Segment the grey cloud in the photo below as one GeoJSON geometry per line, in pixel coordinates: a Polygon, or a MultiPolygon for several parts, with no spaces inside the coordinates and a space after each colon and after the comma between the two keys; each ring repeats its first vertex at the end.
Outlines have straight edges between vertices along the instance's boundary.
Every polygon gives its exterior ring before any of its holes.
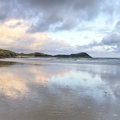
{"type": "Polygon", "coordinates": [[[27,0],[24,2],[26,2],[35,9],[39,10],[45,15],[39,19],[43,19],[42,23],[41,21],[38,21],[35,27],[34,24],[34,23],[31,25],[29,30],[27,31],[34,32],[53,30],[53,31],[60,30],[70,30],[75,28],[84,21],[87,25],[87,21],[88,22],[92,20],[102,14],[104,14],[104,17],[108,17],[109,21],[110,21],[114,15],[114,14],[118,14],[118,10],[117,9],[120,5],[113,1],[111,1],[111,2],[107,0],[108,1],[98,0],[70,0],[72,1],[64,0],[61,1],[57,0],[45,0],[44,2],[41,0],[34,0],[36,1],[31,0],[27,0]],[[54,13],[54,15],[52,19],[48,17],[54,13]],[[54,22],[54,18],[57,18],[59,15],[59,19],[55,21],[54,22]],[[117,7],[113,7],[116,5],[117,5],[117,7]],[[71,18],[74,18],[72,21],[71,18]],[[111,19],[110,18],[111,16],[111,19]]]}
{"type": "Polygon", "coordinates": [[[120,34],[119,33],[116,33],[112,34],[102,39],[104,40],[101,41],[103,45],[119,45],[120,43],[120,34]]]}
{"type": "Polygon", "coordinates": [[[120,22],[119,20],[116,24],[115,28],[120,28],[120,22]]]}
{"type": "Polygon", "coordinates": [[[82,49],[84,52],[84,50],[92,48],[96,46],[99,46],[104,45],[100,42],[98,42],[94,41],[86,45],[80,45],[82,46],[77,45],[76,47],[79,49],[82,49]]]}
{"type": "Polygon", "coordinates": [[[120,21],[119,19],[115,25],[114,30],[115,31],[116,31],[120,32],[120,21]]]}
{"type": "Polygon", "coordinates": [[[40,0],[35,0],[33,3],[33,0],[28,0],[28,1],[38,8],[38,5],[41,11],[44,15],[42,19],[45,19],[42,21],[38,21],[36,25],[31,25],[29,30],[28,31],[32,32],[52,30],[51,29],[54,31],[57,30],[69,30],[76,27],[79,23],[80,21],[84,20],[88,20],[93,19],[98,13],[99,15],[100,5],[102,2],[102,0],[101,1],[95,0],[77,0],[71,1],[65,0],[61,1],[55,0],[45,0],[44,2],[40,0]],[[51,16],[53,17],[48,17],[51,16]],[[55,19],[58,18],[60,19],[55,19]],[[54,12],[54,16],[53,14],[54,12]]]}
{"type": "Polygon", "coordinates": [[[58,13],[58,16],[57,14],[55,15],[53,11],[53,13],[47,16],[43,16],[43,19],[40,18],[35,24],[33,23],[28,30],[28,32],[31,32],[29,33],[34,32],[32,33],[37,32],[43,32],[49,30],[51,28],[52,28],[53,23],[55,26],[55,23],[61,23],[63,20],[62,15],[61,17],[58,13]]]}
{"type": "Polygon", "coordinates": [[[8,3],[9,8],[8,6],[7,8],[7,4],[3,3],[5,2],[0,1],[0,21],[1,21],[5,20],[8,16],[10,8],[10,4],[8,3]]]}
{"type": "Polygon", "coordinates": [[[30,21],[30,27],[28,31],[29,32],[39,32],[51,30],[55,31],[58,30],[69,30],[74,28],[78,26],[79,23],[87,21],[92,20],[98,16],[100,14],[101,14],[103,8],[108,8],[108,9],[104,9],[104,13],[105,11],[109,11],[109,8],[110,5],[105,3],[107,3],[110,1],[98,0],[70,0],[72,1],[66,0],[23,0],[9,0],[9,2],[6,0],[3,1],[1,0],[0,1],[2,7],[0,7],[0,22],[2,19],[17,18],[22,18],[28,20],[26,21],[30,21]],[[37,18],[37,22],[36,20],[37,18]]]}
{"type": "Polygon", "coordinates": [[[77,49],[81,49],[81,50],[89,52],[97,55],[98,53],[101,54],[109,54],[109,51],[112,52],[111,55],[114,54],[112,55],[119,53],[120,51],[120,33],[114,33],[109,35],[108,35],[105,37],[99,42],[94,41],[89,44],[85,45],[77,46],[76,45],[77,49]],[[99,51],[96,50],[93,50],[91,49],[95,47],[101,47],[101,51],[97,50],[99,51]]]}

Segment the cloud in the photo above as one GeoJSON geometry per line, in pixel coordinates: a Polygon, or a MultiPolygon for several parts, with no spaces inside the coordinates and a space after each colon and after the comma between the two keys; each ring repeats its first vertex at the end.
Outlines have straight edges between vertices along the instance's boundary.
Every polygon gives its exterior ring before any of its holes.
{"type": "MultiPolygon", "coordinates": [[[[103,0],[70,0],[72,1],[66,0],[61,0],[63,1],[55,0],[13,0],[9,0],[9,2],[5,0],[5,1],[0,0],[0,21],[1,21],[12,18],[23,19],[24,19],[27,21],[28,21],[30,27],[28,30],[28,32],[32,33],[39,32],[65,30],[70,30],[76,28],[74,27],[78,27],[79,24],[86,21],[90,21],[94,19],[100,15],[102,13],[111,15],[111,12],[109,11],[116,11],[117,8],[113,7],[111,5],[107,0],[106,2],[103,0]]],[[[113,5],[114,7],[115,2],[110,2],[114,4],[113,5]]]]}
{"type": "Polygon", "coordinates": [[[4,0],[0,0],[0,26],[1,24],[0,32],[0,47],[22,52],[33,51],[40,51],[48,53],[62,53],[60,54],[66,53],[86,51],[96,53],[96,52],[105,51],[109,52],[118,53],[120,49],[119,37],[120,21],[120,17],[119,12],[120,4],[118,0],[114,1],[113,0],[109,1],[99,0],[60,0],[62,1],[56,0],[4,0]],[[74,45],[78,44],[82,44],[82,41],[86,40],[88,42],[83,42],[83,43],[88,43],[90,44],[82,45],[72,46],[70,37],[62,36],[62,32],[66,32],[64,31],[69,31],[70,35],[76,43],[74,45]],[[57,34],[59,36],[53,40],[49,34],[55,34],[61,32],[61,36],[57,34]],[[74,35],[73,36],[71,31],[78,32],[80,33],[78,38],[74,35]],[[85,36],[89,36],[86,39],[85,36]],[[63,45],[64,42],[67,45],[63,45]],[[90,42],[92,40],[96,41],[90,42]]]}
{"type": "MultiPolygon", "coordinates": [[[[7,7],[7,4],[4,2],[0,0],[0,21],[2,21],[8,17],[8,12],[9,14],[10,7],[7,7]]],[[[9,4],[9,3],[8,2],[8,4],[9,4]]]]}
{"type": "Polygon", "coordinates": [[[120,52],[120,33],[118,33],[120,32],[114,33],[102,39],[104,40],[101,41],[103,45],[110,46],[113,50],[113,51],[117,53],[120,52]]]}
{"type": "Polygon", "coordinates": [[[30,52],[43,52],[49,54],[69,54],[75,51],[75,48],[74,47],[69,45],[68,43],[61,40],[53,40],[47,36],[43,39],[31,38],[32,36],[29,38],[28,38],[21,40],[14,41],[13,40],[12,45],[8,46],[7,44],[6,47],[8,49],[10,49],[14,51],[21,52],[29,53],[30,52]]]}
{"type": "Polygon", "coordinates": [[[38,32],[51,30],[55,31],[62,30],[70,30],[74,28],[83,20],[90,20],[94,18],[95,16],[99,14],[98,12],[100,9],[100,5],[102,2],[102,0],[101,1],[95,0],[76,0],[72,1],[64,0],[61,1],[57,0],[46,0],[43,2],[42,0],[38,0],[32,1],[34,0],[28,0],[27,2],[29,1],[29,5],[32,6],[33,9],[34,7],[39,10],[42,14],[36,23],[37,24],[33,23],[30,27],[29,32],[38,32]]]}
{"type": "Polygon", "coordinates": [[[55,54],[53,55],[58,54],[68,54],[72,53],[76,51],[76,48],[70,45],[68,45],[70,44],[62,40],[55,40],[49,39],[51,40],[48,40],[38,47],[38,50],[46,53],[55,54]]]}
{"type": "Polygon", "coordinates": [[[107,36],[108,37],[102,38],[104,39],[100,42],[104,45],[118,45],[120,42],[120,33],[116,33],[112,34],[107,36]]]}
{"type": "Polygon", "coordinates": [[[0,30],[0,48],[4,49],[8,49],[12,50],[16,52],[43,52],[53,54],[61,53],[59,54],[69,53],[73,52],[75,48],[68,43],[64,41],[59,39],[60,40],[53,40],[49,34],[41,32],[42,33],[37,33],[29,34],[31,33],[26,33],[27,28],[28,30],[28,26],[26,22],[27,21],[22,20],[13,19],[8,21],[7,21],[2,24],[0,30]]]}
{"type": "Polygon", "coordinates": [[[118,52],[119,54],[120,50],[120,33],[116,32],[118,33],[111,33],[111,34],[104,37],[102,39],[100,42],[94,41],[86,45],[77,46],[76,45],[77,49],[81,49],[82,51],[86,51],[92,53],[92,54],[102,56],[102,55],[104,56],[108,56],[106,55],[110,56],[114,55],[116,56],[118,52]]]}
{"type": "Polygon", "coordinates": [[[21,52],[42,52],[50,54],[67,54],[79,52],[87,52],[92,55],[105,54],[103,55],[107,54],[107,56],[110,52],[113,53],[118,53],[120,50],[120,34],[119,32],[108,34],[107,36],[103,37],[101,41],[97,42],[98,41],[93,41],[88,44],[79,46],[81,45],[73,46],[69,44],[71,43],[64,41],[66,40],[59,39],[55,39],[53,40],[51,36],[47,33],[42,32],[40,33],[26,33],[26,31],[29,27],[26,21],[22,20],[12,19],[11,20],[4,22],[5,23],[1,25],[0,31],[0,48],[14,50],[12,51],[21,52]]]}
{"type": "Polygon", "coordinates": [[[23,81],[22,77],[17,74],[15,75],[14,73],[16,72],[12,72],[10,68],[10,70],[5,72],[3,71],[5,70],[1,71],[2,76],[0,76],[0,93],[5,94],[5,96],[10,96],[8,97],[16,98],[20,96],[22,96],[26,94],[26,92],[28,92],[27,84],[26,86],[24,79],[23,81]]]}

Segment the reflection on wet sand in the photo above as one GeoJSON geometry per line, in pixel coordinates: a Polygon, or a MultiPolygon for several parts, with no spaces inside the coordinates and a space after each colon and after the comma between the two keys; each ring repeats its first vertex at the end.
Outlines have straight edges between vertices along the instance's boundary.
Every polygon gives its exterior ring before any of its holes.
{"type": "Polygon", "coordinates": [[[77,65],[57,64],[36,65],[22,64],[16,64],[18,63],[7,66],[0,67],[0,119],[3,120],[119,120],[120,116],[120,88],[119,90],[120,84],[119,80],[120,76],[120,66],[100,65],[82,65],[75,64],[77,65]]]}
{"type": "Polygon", "coordinates": [[[13,65],[9,63],[9,64],[7,62],[1,65],[4,66],[4,68],[1,68],[0,71],[1,76],[0,77],[0,91],[1,93],[7,95],[5,96],[14,97],[12,98],[20,97],[24,95],[29,92],[29,88],[28,87],[30,84],[43,85],[47,83],[53,76],[59,77],[59,76],[64,74],[65,73],[64,68],[60,69],[59,71],[55,70],[56,71],[51,71],[51,67],[52,69],[56,69],[56,67],[54,66],[50,66],[48,65],[45,69],[44,66],[40,67],[42,66],[30,65],[14,64],[13,66],[9,66],[8,68],[8,65],[13,65]],[[7,64],[7,67],[5,67],[6,66],[7,64]]]}
{"type": "Polygon", "coordinates": [[[3,67],[15,64],[15,62],[10,62],[0,61],[0,67],[3,67]]]}
{"type": "Polygon", "coordinates": [[[20,95],[24,95],[24,94],[27,90],[27,88],[24,82],[21,77],[22,76],[18,76],[15,71],[16,70],[11,70],[11,67],[8,67],[15,64],[16,63],[5,62],[0,62],[0,67],[4,67],[0,69],[0,93],[6,95],[4,96],[8,96],[14,98],[18,97],[20,95]]]}

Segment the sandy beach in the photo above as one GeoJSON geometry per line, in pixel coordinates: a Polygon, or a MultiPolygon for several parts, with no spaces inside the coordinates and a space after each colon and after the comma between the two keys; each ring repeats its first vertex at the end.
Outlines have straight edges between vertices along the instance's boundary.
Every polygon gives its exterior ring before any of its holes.
{"type": "Polygon", "coordinates": [[[120,120],[120,65],[115,63],[120,61],[111,60],[110,59],[110,64],[105,64],[106,63],[93,61],[91,63],[90,60],[83,60],[84,64],[80,64],[75,60],[69,63],[67,60],[62,60],[62,63],[60,60],[47,62],[51,60],[37,59],[6,59],[2,61],[11,61],[9,62],[0,62],[0,120],[120,120]],[[93,63],[96,62],[96,64],[93,63]]]}

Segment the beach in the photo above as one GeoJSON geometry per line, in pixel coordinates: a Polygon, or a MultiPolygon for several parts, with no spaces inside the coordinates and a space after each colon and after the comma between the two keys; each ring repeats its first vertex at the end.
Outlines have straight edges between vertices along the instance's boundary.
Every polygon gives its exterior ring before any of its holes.
{"type": "Polygon", "coordinates": [[[120,63],[120,59],[70,59],[36,58],[12,58],[10,59],[1,59],[0,62],[0,120],[120,120],[120,63]]]}

